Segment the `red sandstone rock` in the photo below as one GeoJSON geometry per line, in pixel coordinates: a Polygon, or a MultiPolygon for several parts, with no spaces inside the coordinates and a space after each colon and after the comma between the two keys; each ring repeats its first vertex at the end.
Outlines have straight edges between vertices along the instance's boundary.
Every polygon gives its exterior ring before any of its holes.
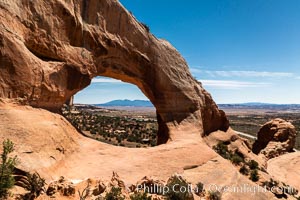
{"type": "Polygon", "coordinates": [[[296,133],[295,128],[291,123],[286,121],[282,119],[277,118],[277,119],[272,120],[263,125],[261,129],[259,131],[257,137],[257,139],[253,145],[253,147],[252,151],[257,154],[263,154],[268,159],[273,158],[285,153],[290,152],[293,150],[295,144],[296,138],[296,133]]]}
{"type": "Polygon", "coordinates": [[[153,35],[124,8],[117,0],[89,1],[84,0],[64,1],[59,0],[47,1],[17,1],[1,0],[0,5],[0,97],[14,99],[19,98],[33,106],[57,111],[70,97],[90,84],[92,78],[100,75],[114,78],[137,85],[156,107],[159,126],[159,143],[163,143],[170,139],[178,137],[170,131],[173,126],[177,126],[183,122],[187,122],[199,128],[199,134],[204,135],[216,130],[226,130],[228,126],[228,121],[223,111],[220,111],[210,96],[192,76],[184,59],[172,45],[166,41],[157,38],[153,35]]]}

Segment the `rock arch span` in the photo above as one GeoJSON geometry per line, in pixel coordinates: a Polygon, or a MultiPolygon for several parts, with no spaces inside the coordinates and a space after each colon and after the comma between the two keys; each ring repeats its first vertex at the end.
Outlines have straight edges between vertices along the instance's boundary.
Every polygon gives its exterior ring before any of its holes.
{"type": "Polygon", "coordinates": [[[71,0],[35,1],[1,0],[0,5],[1,12],[0,19],[0,98],[18,99],[33,106],[43,108],[54,111],[58,110],[67,99],[90,84],[92,78],[98,76],[104,76],[113,78],[137,85],[153,104],[156,108],[159,127],[158,142],[163,143],[188,134],[188,130],[182,135],[178,134],[175,130],[181,127],[195,126],[199,131],[199,135],[204,135],[216,130],[226,130],[229,125],[224,112],[219,110],[209,94],[203,88],[192,76],[185,61],[175,48],[166,41],[157,38],[149,32],[145,26],[139,22],[116,0],[71,0]]]}

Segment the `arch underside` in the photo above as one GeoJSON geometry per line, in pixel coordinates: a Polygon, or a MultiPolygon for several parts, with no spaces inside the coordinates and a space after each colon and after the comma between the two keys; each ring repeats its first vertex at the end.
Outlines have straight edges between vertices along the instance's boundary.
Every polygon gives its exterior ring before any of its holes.
{"type": "Polygon", "coordinates": [[[60,109],[64,102],[76,93],[91,84],[91,79],[97,76],[104,76],[114,78],[136,85],[149,99],[156,108],[159,127],[158,138],[159,143],[164,143],[190,133],[177,134],[175,130],[188,124],[199,129],[199,135],[205,135],[216,130],[226,130],[228,126],[228,121],[223,111],[220,111],[210,96],[192,76],[186,62],[174,47],[167,42],[156,38],[123,7],[116,1],[77,0],[66,2],[57,0],[34,2],[30,1],[12,2],[13,6],[0,2],[2,13],[0,25],[7,28],[0,30],[0,41],[1,55],[0,59],[2,84],[0,88],[0,98],[20,98],[32,106],[44,108],[53,111],[60,109]]]}

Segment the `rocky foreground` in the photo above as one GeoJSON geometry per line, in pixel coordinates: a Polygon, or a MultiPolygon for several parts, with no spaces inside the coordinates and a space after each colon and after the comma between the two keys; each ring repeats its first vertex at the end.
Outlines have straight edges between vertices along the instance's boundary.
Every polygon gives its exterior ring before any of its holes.
{"type": "MultiPolygon", "coordinates": [[[[159,181],[167,184],[173,175],[182,177],[189,183],[196,185],[201,181],[208,192],[211,185],[220,188],[222,199],[270,199],[283,198],[292,199],[299,196],[296,192],[282,192],[279,188],[293,188],[300,189],[299,165],[291,166],[292,163],[299,164],[300,156],[298,152],[290,152],[290,146],[295,135],[293,131],[283,132],[277,135],[272,133],[271,139],[272,145],[253,153],[248,141],[239,137],[229,127],[229,123],[224,112],[219,110],[209,94],[192,76],[184,59],[168,42],[158,39],[150,33],[147,27],[139,22],[116,0],[89,1],[83,0],[63,1],[59,0],[47,1],[19,1],[1,0],[0,8],[0,141],[9,139],[15,143],[15,154],[20,160],[18,170],[22,172],[38,173],[47,181],[45,192],[39,195],[38,199],[79,199],[88,183],[92,189],[85,198],[96,199],[110,192],[113,183],[123,180],[121,191],[126,197],[135,190],[129,185],[137,185],[146,175],[151,180],[159,181]],[[85,138],[63,117],[58,112],[64,103],[74,94],[90,84],[91,79],[100,75],[114,78],[137,85],[156,107],[159,127],[157,147],[141,149],[131,149],[113,146],[85,138]],[[250,188],[267,188],[265,191],[227,192],[225,188],[244,185],[250,188]],[[282,139],[279,135],[289,135],[282,139]],[[262,152],[275,152],[267,154],[262,152]]],[[[191,199],[208,198],[208,193],[197,194],[193,192],[191,199]]],[[[22,187],[15,187],[14,194],[22,194],[22,187]]],[[[283,127],[286,131],[293,127],[283,127]]]]}
{"type": "MultiPolygon", "coordinates": [[[[40,199],[64,199],[78,199],[78,190],[82,191],[88,184],[88,177],[95,182],[90,188],[96,187],[96,182],[100,182],[108,189],[99,195],[104,196],[109,190],[112,176],[115,171],[126,186],[126,193],[130,194],[129,186],[138,184],[143,177],[166,184],[171,176],[175,174],[182,176],[188,182],[194,186],[201,181],[208,192],[210,187],[240,186],[247,185],[247,187],[260,187],[262,191],[254,192],[223,192],[222,199],[268,199],[277,198],[271,191],[263,190],[265,182],[270,182],[271,178],[282,184],[283,183],[299,190],[298,165],[291,165],[290,161],[297,164],[300,158],[300,154],[296,152],[287,154],[268,160],[251,152],[247,140],[240,138],[230,129],[226,132],[220,131],[214,132],[202,139],[199,134],[197,129],[177,129],[178,134],[184,134],[187,130],[190,133],[188,137],[155,147],[136,149],[114,146],[99,142],[82,136],[60,115],[41,109],[5,102],[0,105],[1,122],[0,139],[10,138],[16,145],[16,152],[21,161],[18,167],[24,171],[37,172],[46,180],[46,191],[53,186],[53,181],[59,181],[63,175],[66,185],[71,185],[75,192],[65,194],[58,189],[51,193],[43,194],[40,199]],[[243,156],[243,161],[236,163],[232,160],[219,155],[212,149],[221,142],[226,145],[229,153],[236,152],[243,156]],[[258,170],[259,180],[253,182],[249,174],[243,174],[240,169],[251,160],[257,161],[259,165],[258,170]]],[[[89,198],[97,198],[91,192],[89,198]]],[[[285,197],[293,199],[291,194],[285,197]]],[[[194,199],[201,198],[194,194],[194,199]]]]}

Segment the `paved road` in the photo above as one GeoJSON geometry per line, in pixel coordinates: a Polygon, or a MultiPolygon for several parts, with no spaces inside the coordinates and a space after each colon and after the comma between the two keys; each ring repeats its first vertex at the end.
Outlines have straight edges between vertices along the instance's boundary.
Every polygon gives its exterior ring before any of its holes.
{"type": "Polygon", "coordinates": [[[257,138],[257,137],[249,134],[237,131],[234,131],[239,135],[244,136],[248,138],[256,140],[257,138]]]}

